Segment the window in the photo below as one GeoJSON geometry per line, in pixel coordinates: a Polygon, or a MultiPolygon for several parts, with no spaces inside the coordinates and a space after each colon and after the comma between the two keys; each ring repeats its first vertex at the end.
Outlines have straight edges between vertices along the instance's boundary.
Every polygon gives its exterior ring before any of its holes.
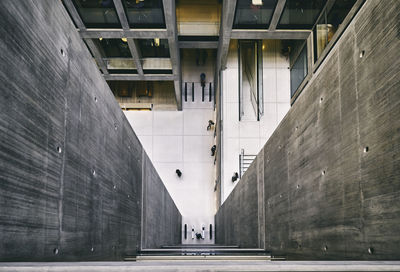
{"type": "Polygon", "coordinates": [[[123,39],[103,39],[99,40],[101,47],[104,51],[105,57],[110,58],[132,58],[127,41],[124,37],[123,39]]]}
{"type": "Polygon", "coordinates": [[[142,55],[143,58],[169,58],[170,56],[169,48],[167,39],[160,39],[154,38],[156,39],[142,39],[138,40],[138,42],[142,55]]]}
{"type": "Polygon", "coordinates": [[[293,97],[296,91],[307,75],[308,71],[307,62],[307,47],[305,44],[304,47],[294,63],[290,71],[291,92],[291,97],[293,97]]]}
{"type": "Polygon", "coordinates": [[[341,24],[357,0],[337,0],[329,11],[324,10],[323,14],[314,28],[313,32],[314,34],[314,58],[315,62],[319,58],[323,51],[331,40],[334,35],[341,24]]]}
{"type": "Polygon", "coordinates": [[[285,7],[277,27],[279,29],[311,29],[325,4],[327,0],[287,0],[285,6],[285,7]]]}
{"type": "Polygon", "coordinates": [[[255,29],[260,28],[264,29],[268,28],[276,5],[277,0],[238,0],[237,2],[233,28],[251,29],[255,29]]]}
{"type": "Polygon", "coordinates": [[[120,23],[112,0],[72,0],[83,22],[87,28],[122,28],[120,23]]]}
{"type": "Polygon", "coordinates": [[[127,17],[130,27],[135,28],[165,28],[165,22],[163,8],[162,0],[147,0],[143,1],[133,0],[123,0],[122,2],[126,12],[127,17]]]}

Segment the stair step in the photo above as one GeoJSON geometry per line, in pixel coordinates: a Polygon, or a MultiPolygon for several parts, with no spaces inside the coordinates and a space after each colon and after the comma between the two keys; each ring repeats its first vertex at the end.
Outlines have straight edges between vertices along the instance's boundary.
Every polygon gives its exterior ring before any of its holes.
{"type": "Polygon", "coordinates": [[[271,260],[270,256],[266,256],[260,255],[261,256],[253,255],[247,255],[249,256],[243,255],[192,255],[170,256],[163,255],[157,256],[142,256],[141,255],[134,257],[127,257],[123,260],[128,261],[176,261],[183,260],[181,261],[195,260],[226,261],[269,261],[271,260]]]}

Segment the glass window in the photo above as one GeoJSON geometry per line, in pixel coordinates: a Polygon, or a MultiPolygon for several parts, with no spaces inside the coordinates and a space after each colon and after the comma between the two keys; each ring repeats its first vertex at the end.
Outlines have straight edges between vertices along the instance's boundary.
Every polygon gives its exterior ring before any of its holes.
{"type": "Polygon", "coordinates": [[[329,43],[346,16],[353,6],[356,0],[337,0],[326,15],[326,10],[316,25],[313,31],[314,35],[314,60],[316,61],[320,56],[327,45],[329,43]]]}
{"type": "Polygon", "coordinates": [[[87,28],[122,28],[120,23],[112,0],[72,0],[83,22],[87,28]]]}
{"type": "Polygon", "coordinates": [[[307,46],[304,46],[304,47],[294,63],[290,71],[291,92],[291,97],[294,97],[293,96],[300,85],[304,79],[307,75],[308,71],[307,62],[307,46]]]}
{"type": "Polygon", "coordinates": [[[276,5],[277,0],[238,0],[237,2],[233,28],[240,29],[247,29],[268,28],[276,5]]]}
{"type": "Polygon", "coordinates": [[[157,38],[153,39],[139,39],[138,42],[141,53],[143,58],[169,58],[170,56],[169,48],[167,39],[160,39],[157,38]]]}
{"type": "Polygon", "coordinates": [[[127,41],[124,37],[123,39],[99,39],[100,44],[104,54],[103,55],[108,58],[132,58],[127,41]]]}
{"type": "Polygon", "coordinates": [[[165,24],[163,8],[162,0],[123,0],[122,2],[124,6],[130,27],[135,28],[165,28],[165,24]]]}
{"type": "Polygon", "coordinates": [[[287,0],[285,6],[285,7],[279,22],[277,28],[282,29],[311,29],[325,4],[326,4],[326,0],[287,0]]]}

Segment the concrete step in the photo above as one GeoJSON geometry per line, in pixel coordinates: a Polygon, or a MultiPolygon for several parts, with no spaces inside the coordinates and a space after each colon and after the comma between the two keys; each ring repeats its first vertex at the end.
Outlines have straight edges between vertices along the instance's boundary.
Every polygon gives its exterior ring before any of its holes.
{"type": "Polygon", "coordinates": [[[169,255],[171,256],[165,255],[140,255],[133,257],[128,257],[123,260],[127,261],[184,261],[200,261],[198,260],[207,261],[269,261],[271,260],[270,256],[264,255],[205,255],[202,254],[198,255],[169,255]]]}

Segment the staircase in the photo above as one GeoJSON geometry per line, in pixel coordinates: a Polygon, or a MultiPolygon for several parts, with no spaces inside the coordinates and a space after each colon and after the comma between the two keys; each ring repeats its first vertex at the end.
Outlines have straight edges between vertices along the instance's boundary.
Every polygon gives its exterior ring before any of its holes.
{"type": "Polygon", "coordinates": [[[161,261],[194,260],[201,260],[236,261],[240,260],[253,261],[268,261],[272,259],[269,253],[262,249],[254,248],[240,248],[237,246],[226,246],[210,244],[203,244],[201,245],[188,245],[164,246],[159,249],[144,249],[138,252],[137,256],[128,256],[123,260],[128,261],[161,261]]]}

